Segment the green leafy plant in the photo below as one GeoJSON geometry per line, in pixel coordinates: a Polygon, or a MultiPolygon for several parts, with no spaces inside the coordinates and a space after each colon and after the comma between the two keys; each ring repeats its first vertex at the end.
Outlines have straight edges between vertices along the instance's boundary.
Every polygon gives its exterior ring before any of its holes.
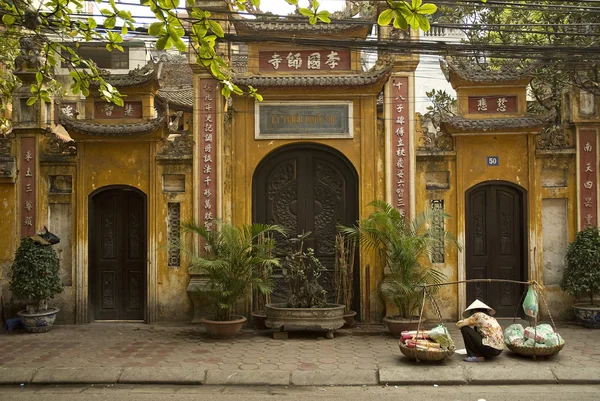
{"type": "Polygon", "coordinates": [[[591,306],[597,306],[598,302],[594,300],[594,296],[600,294],[600,231],[598,227],[589,227],[577,233],[574,241],[569,244],[565,257],[565,267],[562,279],[560,285],[561,289],[578,298],[581,296],[588,296],[591,306]]]}
{"type": "Polygon", "coordinates": [[[191,258],[190,272],[202,273],[206,275],[206,282],[202,293],[212,298],[214,310],[214,320],[221,321],[231,320],[231,314],[236,302],[247,294],[253,286],[263,293],[269,293],[273,290],[270,275],[256,274],[279,265],[279,259],[271,256],[274,244],[270,235],[276,233],[285,234],[283,228],[275,225],[253,224],[237,226],[227,222],[215,221],[213,228],[208,229],[203,225],[198,225],[192,222],[187,222],[182,225],[184,231],[197,234],[202,240],[202,255],[188,252],[191,258]]]}
{"type": "Polygon", "coordinates": [[[381,287],[381,293],[398,308],[400,318],[409,319],[414,316],[422,300],[422,286],[429,284],[440,284],[445,280],[445,274],[431,267],[421,264],[421,260],[425,256],[431,257],[435,244],[448,241],[456,243],[451,234],[430,224],[437,213],[441,213],[440,218],[445,219],[449,216],[439,211],[427,210],[415,217],[412,221],[404,217],[400,211],[384,201],[377,200],[370,203],[375,209],[367,219],[360,221],[357,227],[341,227],[340,231],[345,234],[359,238],[361,246],[368,250],[373,250],[377,251],[379,259],[385,266],[388,271],[381,287]]]}
{"type": "Polygon", "coordinates": [[[42,311],[47,309],[47,300],[62,292],[63,288],[60,276],[60,263],[57,255],[52,246],[40,244],[28,237],[21,239],[20,245],[15,253],[15,257],[10,274],[11,278],[9,286],[14,298],[28,302],[28,311],[32,312],[38,310],[42,311]]]}
{"type": "Polygon", "coordinates": [[[294,246],[282,263],[282,273],[285,281],[288,287],[286,292],[287,302],[287,307],[294,308],[319,308],[328,306],[327,299],[327,293],[318,281],[325,269],[322,263],[315,257],[313,248],[304,249],[304,242],[310,236],[311,232],[307,232],[289,240],[294,246]]]}

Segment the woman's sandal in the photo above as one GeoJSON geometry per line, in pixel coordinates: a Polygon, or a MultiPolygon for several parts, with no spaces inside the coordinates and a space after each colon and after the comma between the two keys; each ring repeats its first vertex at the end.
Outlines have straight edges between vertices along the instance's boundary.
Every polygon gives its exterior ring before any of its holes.
{"type": "Polygon", "coordinates": [[[483,357],[469,356],[462,359],[466,362],[481,362],[485,361],[485,358],[483,357]]]}

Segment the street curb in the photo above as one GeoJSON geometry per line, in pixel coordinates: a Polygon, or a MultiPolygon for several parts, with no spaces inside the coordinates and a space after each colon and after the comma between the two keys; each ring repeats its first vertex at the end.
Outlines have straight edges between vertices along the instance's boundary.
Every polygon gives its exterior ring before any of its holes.
{"type": "Polygon", "coordinates": [[[558,382],[554,374],[549,367],[537,366],[511,366],[487,366],[480,364],[476,366],[466,368],[466,376],[469,384],[482,385],[511,384],[557,384],[558,382]]]}
{"type": "Polygon", "coordinates": [[[17,367],[13,368],[8,368],[0,367],[0,384],[26,384],[30,383],[38,369],[36,368],[21,368],[17,367]]]}
{"type": "Polygon", "coordinates": [[[111,384],[116,383],[123,369],[122,368],[100,367],[70,368],[60,367],[54,368],[41,368],[36,372],[31,381],[32,384],[111,384]]]}
{"type": "Polygon", "coordinates": [[[468,382],[465,368],[461,366],[449,368],[444,366],[409,365],[405,366],[400,366],[383,368],[379,369],[379,384],[404,385],[430,385],[434,384],[443,385],[461,385],[468,384],[468,382]]]}
{"type": "Polygon", "coordinates": [[[600,384],[600,368],[588,367],[579,367],[575,368],[571,367],[552,367],[551,370],[560,384],[600,384]]]}
{"type": "Polygon", "coordinates": [[[292,371],[291,376],[291,385],[304,386],[347,386],[370,385],[378,385],[378,370],[340,370],[326,371],[320,370],[318,371],[292,371]]]}
{"type": "Polygon", "coordinates": [[[190,385],[200,385],[205,382],[207,369],[200,367],[194,368],[172,367],[129,367],[124,368],[118,379],[118,383],[123,384],[167,384],[190,385]]]}
{"type": "Polygon", "coordinates": [[[291,373],[288,371],[270,371],[248,370],[208,370],[206,376],[205,384],[210,385],[282,385],[286,386],[291,384],[291,373]]]}

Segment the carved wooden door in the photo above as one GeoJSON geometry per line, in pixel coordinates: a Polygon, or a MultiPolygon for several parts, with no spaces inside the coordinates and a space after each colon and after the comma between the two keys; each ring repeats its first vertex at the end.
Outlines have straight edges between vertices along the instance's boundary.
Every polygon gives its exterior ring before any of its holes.
{"type": "MultiPolygon", "coordinates": [[[[263,223],[278,224],[286,228],[294,235],[311,231],[310,240],[306,242],[305,247],[312,247],[315,251],[315,255],[329,271],[323,277],[322,285],[332,295],[332,273],[334,268],[336,225],[353,225],[357,219],[357,179],[352,166],[338,154],[325,148],[305,144],[301,146],[279,152],[266,158],[257,169],[254,178],[254,221],[263,223]]],[[[276,279],[276,290],[272,296],[273,302],[282,301],[283,283],[276,279]]],[[[357,263],[355,277],[355,310],[359,310],[359,272],[357,263]]],[[[278,250],[283,253],[286,247],[278,241],[278,250]]]]}
{"type": "Polygon", "coordinates": [[[146,237],[145,204],[143,196],[131,189],[119,188],[102,192],[92,198],[90,226],[90,263],[89,282],[91,294],[91,306],[94,320],[143,320],[146,294],[146,237]]]}
{"type": "MultiPolygon", "coordinates": [[[[510,185],[485,185],[474,188],[467,193],[466,202],[466,279],[485,279],[490,278],[499,279],[522,280],[526,277],[525,230],[526,222],[524,193],[510,185]]],[[[497,310],[497,316],[510,317],[522,309],[517,307],[524,289],[523,285],[507,283],[481,283],[467,283],[467,306],[477,298],[497,310]]]]}

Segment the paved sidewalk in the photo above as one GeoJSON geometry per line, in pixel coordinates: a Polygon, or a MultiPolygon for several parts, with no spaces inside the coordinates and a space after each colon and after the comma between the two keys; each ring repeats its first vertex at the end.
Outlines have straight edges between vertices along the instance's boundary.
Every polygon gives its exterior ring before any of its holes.
{"type": "MultiPolygon", "coordinates": [[[[401,354],[396,340],[380,326],[373,324],[367,332],[365,327],[337,331],[335,339],[327,340],[318,333],[291,333],[288,340],[273,340],[269,331],[244,330],[233,340],[211,340],[201,326],[155,326],[138,324],[94,323],[80,326],[57,326],[46,334],[30,334],[20,330],[14,333],[0,332],[0,384],[31,383],[161,383],[196,384],[303,385],[460,384],[586,383],[600,385],[600,330],[590,330],[574,325],[558,325],[558,331],[566,341],[565,348],[554,358],[533,360],[513,354],[507,349],[497,359],[483,363],[467,363],[457,354],[442,363],[428,364],[410,361],[401,354]]],[[[463,347],[461,335],[451,322],[447,324],[458,349],[463,347]]]]}

